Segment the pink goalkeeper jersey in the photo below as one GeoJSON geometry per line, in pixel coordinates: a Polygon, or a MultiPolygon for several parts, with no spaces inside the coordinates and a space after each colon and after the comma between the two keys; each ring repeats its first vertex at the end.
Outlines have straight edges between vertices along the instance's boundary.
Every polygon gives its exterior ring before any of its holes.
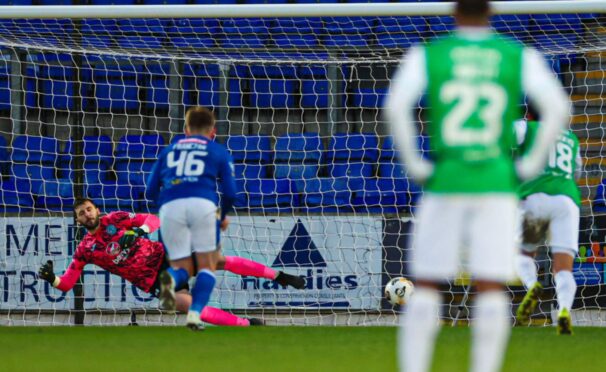
{"type": "Polygon", "coordinates": [[[160,267],[164,259],[164,249],[161,243],[142,238],[138,238],[130,248],[121,249],[118,242],[126,230],[145,225],[149,227],[151,233],[159,227],[159,218],[150,214],[139,214],[117,211],[104,216],[100,218],[100,228],[93,234],[87,233],[77,248],[72,261],[65,273],[60,278],[60,283],[57,288],[63,291],[68,291],[74,286],[84,267],[88,264],[94,264],[108,271],[125,279],[144,291],[148,292],[152,289],[160,267]]]}

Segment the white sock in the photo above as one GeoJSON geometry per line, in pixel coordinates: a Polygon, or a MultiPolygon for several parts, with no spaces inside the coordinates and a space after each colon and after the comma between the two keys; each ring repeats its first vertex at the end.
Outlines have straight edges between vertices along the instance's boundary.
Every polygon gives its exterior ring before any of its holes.
{"type": "Polygon", "coordinates": [[[478,294],[475,301],[476,308],[474,312],[474,317],[472,325],[472,372],[495,372],[500,370],[502,363],[511,329],[510,316],[510,298],[503,292],[490,291],[490,292],[478,294]]]}
{"type": "Polygon", "coordinates": [[[423,288],[418,288],[406,306],[406,313],[401,316],[401,324],[398,335],[398,352],[400,371],[404,372],[424,372],[429,371],[431,364],[431,359],[434,349],[435,339],[439,329],[439,314],[441,302],[441,296],[437,291],[423,288]]]}
{"type": "Polygon", "coordinates": [[[534,259],[528,256],[522,254],[518,254],[516,258],[516,267],[517,273],[527,290],[531,288],[537,281],[537,267],[534,259]]]}
{"type": "Polygon", "coordinates": [[[563,308],[570,310],[572,306],[576,292],[577,286],[576,282],[573,275],[571,271],[559,271],[554,278],[555,284],[556,294],[559,310],[563,308]]]}

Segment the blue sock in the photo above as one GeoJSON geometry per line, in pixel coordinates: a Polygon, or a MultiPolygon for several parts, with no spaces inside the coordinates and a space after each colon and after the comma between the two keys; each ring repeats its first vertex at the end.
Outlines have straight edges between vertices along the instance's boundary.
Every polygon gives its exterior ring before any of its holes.
{"type": "Polygon", "coordinates": [[[175,290],[179,290],[183,288],[187,283],[189,276],[186,270],[182,268],[176,269],[175,269],[171,267],[167,269],[168,272],[172,277],[175,283],[175,290]]]}
{"type": "Polygon", "coordinates": [[[192,294],[192,304],[189,311],[196,311],[201,313],[202,310],[207,304],[209,302],[210,296],[215,285],[216,280],[213,272],[207,269],[203,269],[198,272],[195,284],[191,292],[192,294]]]}

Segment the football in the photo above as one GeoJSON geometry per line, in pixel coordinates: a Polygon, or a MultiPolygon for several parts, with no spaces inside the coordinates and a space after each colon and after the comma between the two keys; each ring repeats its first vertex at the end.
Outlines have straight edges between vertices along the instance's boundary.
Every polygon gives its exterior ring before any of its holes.
{"type": "Polygon", "coordinates": [[[403,305],[407,303],[414,292],[414,287],[413,283],[409,280],[403,277],[398,277],[390,280],[386,286],[384,292],[386,300],[393,305],[403,305]]]}

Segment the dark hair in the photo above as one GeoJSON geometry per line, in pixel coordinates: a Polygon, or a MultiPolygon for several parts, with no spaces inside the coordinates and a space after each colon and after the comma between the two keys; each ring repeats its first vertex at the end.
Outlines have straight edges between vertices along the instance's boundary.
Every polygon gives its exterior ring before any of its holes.
{"type": "Polygon", "coordinates": [[[192,131],[197,132],[201,130],[206,130],[210,129],[215,126],[215,121],[214,114],[208,109],[204,107],[199,106],[193,107],[188,110],[185,117],[185,123],[191,132],[192,131]]]}
{"type": "Polygon", "coordinates": [[[73,211],[75,212],[78,207],[86,203],[86,202],[90,202],[93,206],[97,207],[95,203],[92,199],[88,198],[77,198],[74,203],[73,206],[73,211]]]}
{"type": "Polygon", "coordinates": [[[488,16],[490,11],[490,5],[488,0],[457,0],[456,7],[456,12],[458,15],[471,17],[488,16]]]}

